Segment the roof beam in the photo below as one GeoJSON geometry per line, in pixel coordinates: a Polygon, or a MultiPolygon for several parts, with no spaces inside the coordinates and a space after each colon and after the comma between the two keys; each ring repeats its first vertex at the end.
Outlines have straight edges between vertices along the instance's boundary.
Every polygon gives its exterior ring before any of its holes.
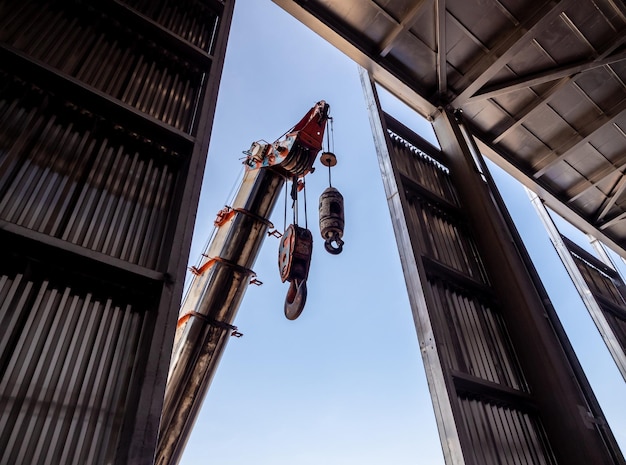
{"type": "MultiPolygon", "coordinates": [[[[595,179],[584,179],[567,190],[572,193],[571,197],[568,199],[568,203],[575,203],[580,198],[584,196],[593,189],[597,189],[600,190],[600,185],[618,173],[621,176],[626,168],[626,162],[625,162],[618,166],[612,164],[599,170],[592,175],[595,179]]],[[[603,156],[592,144],[588,144],[600,155],[603,156]]],[[[614,191],[615,187],[610,190],[614,191]]]]}
{"type": "Polygon", "coordinates": [[[406,71],[393,62],[380,57],[377,49],[373,43],[359,31],[345,26],[336,14],[324,6],[316,2],[305,2],[298,3],[292,0],[273,0],[273,2],[297,19],[332,45],[370,72],[376,82],[391,92],[397,97],[427,119],[437,112],[437,108],[424,96],[428,94],[419,85],[406,71]]]}
{"type": "Polygon", "coordinates": [[[626,177],[622,176],[615,187],[611,196],[605,200],[599,209],[599,213],[597,216],[596,221],[597,223],[603,220],[603,219],[609,212],[623,192],[626,187],[626,177]]]}
{"type": "Polygon", "coordinates": [[[614,225],[620,221],[626,219],[626,212],[624,212],[617,215],[616,215],[600,225],[599,229],[603,231],[614,225]]]}
{"type": "Polygon", "coordinates": [[[431,0],[418,0],[408,12],[404,18],[399,22],[381,43],[380,57],[385,57],[392,49],[401,33],[409,30],[413,25],[427,9],[426,7],[433,1],[431,0]]]}
{"type": "Polygon", "coordinates": [[[455,85],[462,90],[452,102],[454,108],[460,107],[492,78],[502,68],[537,36],[539,31],[550,21],[561,14],[565,8],[572,4],[574,0],[547,1],[523,22],[506,34],[495,47],[471,68],[455,85]]]}
{"type": "Polygon", "coordinates": [[[623,2],[612,0],[608,0],[608,2],[613,9],[615,13],[619,16],[622,21],[626,23],[626,8],[623,4],[623,2]]]}
{"type": "MultiPolygon", "coordinates": [[[[502,140],[513,130],[521,125],[545,104],[549,103],[562,88],[569,83],[574,83],[582,76],[582,72],[562,78],[558,81],[547,91],[542,94],[542,98],[531,103],[518,113],[519,117],[516,121],[512,123],[497,136],[493,141],[494,145],[498,143],[502,140]]],[[[610,43],[610,45],[595,61],[599,62],[610,56],[618,48],[626,42],[626,34],[620,34],[620,38],[610,43]]],[[[618,57],[622,54],[619,53],[614,56],[618,57]]],[[[610,63],[605,63],[604,66],[610,65],[610,63]]],[[[607,67],[610,71],[610,66],[607,67]]]]}
{"type": "MultiPolygon", "coordinates": [[[[473,103],[478,101],[497,97],[504,94],[516,91],[577,74],[593,69],[621,61],[626,60],[626,51],[623,51],[603,58],[599,57],[594,60],[586,60],[573,64],[554,68],[493,86],[487,87],[482,91],[477,93],[468,99],[466,103],[473,103]]],[[[626,39],[621,39],[622,43],[626,39]]]]}
{"type": "Polygon", "coordinates": [[[445,0],[436,0],[435,9],[437,56],[437,72],[438,92],[442,97],[447,91],[447,56],[446,33],[446,13],[445,0]]]}
{"type": "Polygon", "coordinates": [[[562,199],[556,196],[551,189],[544,187],[538,180],[533,178],[527,170],[516,163],[514,157],[506,153],[502,148],[496,147],[489,143],[489,136],[473,125],[471,121],[465,120],[464,124],[472,134],[476,141],[481,153],[524,185],[541,197],[549,208],[580,230],[597,238],[622,257],[626,259],[626,250],[622,247],[610,236],[584,218],[562,199]]]}
{"type": "Polygon", "coordinates": [[[544,105],[550,102],[558,93],[561,89],[567,85],[570,81],[575,80],[571,77],[566,77],[555,83],[552,87],[542,94],[542,98],[534,101],[518,112],[518,118],[513,122],[497,136],[493,139],[492,143],[497,144],[501,141],[512,131],[520,126],[544,105]]]}
{"type": "Polygon", "coordinates": [[[447,14],[447,18],[460,30],[471,40],[479,47],[481,48],[484,53],[488,53],[489,51],[488,47],[473,33],[450,12],[448,10],[447,14]]]}
{"type": "Polygon", "coordinates": [[[559,151],[555,150],[552,151],[556,156],[540,169],[535,172],[533,176],[537,179],[543,176],[550,169],[560,162],[566,159],[567,156],[584,145],[604,126],[613,122],[622,112],[626,110],[626,99],[623,99],[608,111],[577,132],[580,138],[576,143],[571,137],[563,148],[559,148],[559,151]]]}
{"type": "Polygon", "coordinates": [[[518,20],[505,5],[503,5],[501,1],[497,0],[493,0],[494,3],[496,7],[500,10],[502,14],[508,18],[514,26],[518,26],[519,25],[519,21],[518,20]]]}

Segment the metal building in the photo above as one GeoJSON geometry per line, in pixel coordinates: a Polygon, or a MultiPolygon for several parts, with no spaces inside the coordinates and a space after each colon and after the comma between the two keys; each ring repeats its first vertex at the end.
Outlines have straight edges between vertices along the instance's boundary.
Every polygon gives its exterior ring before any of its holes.
{"type": "MultiPolygon", "coordinates": [[[[446,463],[489,464],[624,463],[621,453],[544,290],[489,175],[470,139],[466,138],[463,125],[447,112],[435,120],[434,127],[442,146],[441,152],[386,114],[372,114],[372,122],[386,189],[421,347],[446,463]]],[[[371,83],[369,89],[370,108],[378,108],[376,93],[371,83]]],[[[364,86],[369,84],[363,72],[364,86]]]]}
{"type": "Polygon", "coordinates": [[[194,221],[234,2],[229,0],[79,1],[1,0],[0,5],[0,319],[0,463],[149,464],[153,461],[169,361],[194,221]]]}
{"type": "MultiPolygon", "coordinates": [[[[626,258],[626,209],[624,168],[626,160],[626,8],[619,0],[273,0],[361,65],[383,174],[447,464],[554,464],[625,463],[622,455],[479,156],[480,151],[542,197],[549,207],[626,258]],[[437,150],[380,110],[374,84],[383,86],[433,123],[443,149],[437,150]]],[[[185,266],[234,0],[106,0],[95,2],[60,0],[0,0],[0,321],[0,463],[152,463],[185,266]]]]}
{"type": "MultiPolygon", "coordinates": [[[[361,65],[371,122],[445,458],[447,464],[554,464],[625,463],[599,406],[481,158],[481,152],[536,193],[552,209],[626,258],[626,206],[624,169],[626,157],[626,6],[611,0],[294,0],[273,1],[361,65]],[[442,150],[437,149],[380,110],[375,85],[384,87],[432,123],[442,150]]],[[[624,326],[624,311],[613,304],[609,339],[624,326]]],[[[612,351],[623,358],[623,347],[614,343],[612,351]]]]}

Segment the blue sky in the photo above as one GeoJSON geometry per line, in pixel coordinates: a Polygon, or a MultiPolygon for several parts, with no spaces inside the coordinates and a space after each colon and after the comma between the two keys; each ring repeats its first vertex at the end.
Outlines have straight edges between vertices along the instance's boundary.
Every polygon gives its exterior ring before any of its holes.
{"type": "MultiPolygon", "coordinates": [[[[185,465],[214,464],[296,465],[443,464],[441,449],[397,251],[356,64],[268,0],[237,0],[223,76],[189,264],[196,264],[212,228],[215,213],[228,203],[241,172],[243,153],[255,139],[275,140],[293,125],[321,98],[330,103],[338,165],[332,170],[333,184],[345,197],[346,222],[344,253],[333,257],[324,251],[317,225],[318,196],[327,186],[327,172],[323,167],[307,178],[308,224],[314,235],[314,252],[308,283],[308,300],[301,318],[290,322],[283,316],[283,304],[288,285],[281,283],[277,267],[278,239],[267,238],[254,268],[264,286],[249,288],[235,322],[244,336],[228,344],[181,462],[185,465]]],[[[622,449],[626,449],[626,387],[550,243],[523,189],[496,168],[493,173],[598,397],[622,449]]],[[[436,144],[427,123],[386,98],[384,108],[436,144]]],[[[271,220],[282,231],[284,198],[280,199],[271,220]]],[[[571,238],[586,247],[580,234],[571,238]]]]}

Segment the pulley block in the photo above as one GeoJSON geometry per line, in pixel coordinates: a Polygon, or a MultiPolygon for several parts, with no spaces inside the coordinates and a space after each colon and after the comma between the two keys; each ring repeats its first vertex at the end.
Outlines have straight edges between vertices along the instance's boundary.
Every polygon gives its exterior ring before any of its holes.
{"type": "Polygon", "coordinates": [[[344,204],[342,195],[336,188],[328,187],[321,195],[319,201],[319,223],[321,236],[325,241],[325,249],[330,253],[335,255],[342,252],[344,243],[342,239],[344,228],[344,204]]]}
{"type": "Polygon", "coordinates": [[[279,251],[278,265],[282,282],[289,281],[290,285],[285,302],[285,314],[288,319],[293,320],[297,318],[303,310],[307,295],[306,280],[308,276],[311,261],[313,240],[311,232],[307,229],[294,224],[291,224],[286,230],[281,240],[279,251]]]}

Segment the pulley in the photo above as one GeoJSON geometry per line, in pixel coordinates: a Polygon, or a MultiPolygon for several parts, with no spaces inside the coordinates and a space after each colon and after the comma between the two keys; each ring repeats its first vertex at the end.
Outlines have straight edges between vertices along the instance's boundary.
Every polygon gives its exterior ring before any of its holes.
{"type": "Polygon", "coordinates": [[[291,283],[286,298],[284,308],[285,316],[290,320],[295,320],[301,313],[304,307],[306,301],[307,293],[306,281],[308,277],[311,259],[313,241],[311,232],[307,229],[291,223],[286,230],[280,242],[278,264],[282,282],[287,281],[291,283]]]}
{"type": "MultiPolygon", "coordinates": [[[[344,228],[344,204],[342,194],[335,188],[330,185],[321,195],[319,201],[319,223],[321,236],[325,241],[325,249],[331,254],[336,255],[342,252],[344,243],[342,239],[344,228]]],[[[337,162],[334,154],[330,152],[324,152],[320,158],[321,163],[329,167],[329,185],[330,183],[330,167],[335,166],[337,162]]]]}

